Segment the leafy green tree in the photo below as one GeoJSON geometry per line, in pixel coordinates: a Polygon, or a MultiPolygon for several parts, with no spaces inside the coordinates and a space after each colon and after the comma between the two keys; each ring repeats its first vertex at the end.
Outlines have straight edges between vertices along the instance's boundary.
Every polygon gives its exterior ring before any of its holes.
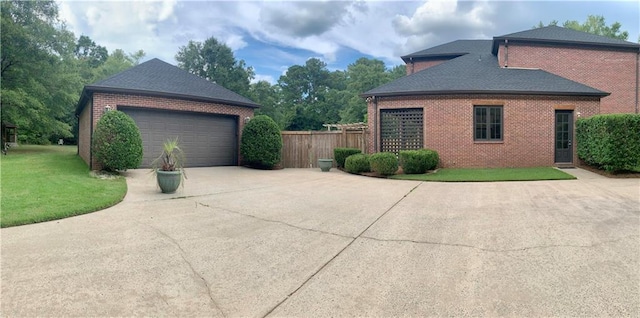
{"type": "Polygon", "coordinates": [[[285,123],[283,110],[281,106],[280,91],[280,87],[277,85],[272,85],[266,81],[259,81],[250,85],[248,97],[262,106],[255,111],[255,115],[266,115],[272,118],[278,125],[283,130],[285,123]]]}
{"type": "Polygon", "coordinates": [[[86,61],[90,67],[97,67],[103,64],[107,60],[108,56],[108,52],[106,48],[102,46],[98,45],[92,40],[88,36],[82,35],[78,40],[76,46],[74,50],[75,55],[79,60],[86,61]]]}
{"type": "Polygon", "coordinates": [[[185,46],[180,47],[179,51],[176,55],[176,59],[179,67],[184,69],[191,73],[216,83],[241,95],[247,96],[250,88],[250,82],[255,76],[253,68],[246,66],[245,60],[236,60],[232,51],[228,46],[211,36],[204,42],[191,41],[185,46]]]}
{"type": "Polygon", "coordinates": [[[361,58],[349,65],[346,72],[347,76],[347,90],[344,107],[340,110],[341,123],[348,123],[364,121],[367,111],[367,106],[365,100],[359,96],[360,94],[401,77],[405,75],[406,71],[404,65],[398,65],[388,70],[382,60],[361,58]]]}
{"type": "Polygon", "coordinates": [[[333,105],[326,104],[326,95],[329,91],[332,84],[331,79],[332,77],[324,62],[316,58],[312,58],[306,61],[305,65],[294,65],[288,68],[287,72],[278,79],[278,84],[281,88],[284,107],[286,109],[285,114],[286,130],[314,130],[321,129],[323,124],[327,122],[334,122],[339,118],[331,118],[336,113],[330,109],[333,105]]]}
{"type": "MultiPolygon", "coordinates": [[[[563,27],[594,34],[622,40],[627,40],[629,35],[628,31],[621,31],[621,25],[619,22],[615,22],[609,26],[607,26],[604,16],[600,15],[588,15],[588,16],[585,22],[581,23],[575,20],[568,20],[563,23],[563,27]]],[[[538,25],[533,27],[536,28],[545,27],[541,20],[538,25]]],[[[554,20],[547,25],[558,25],[558,21],[554,20]]]]}
{"type": "Polygon", "coordinates": [[[71,126],[73,106],[77,100],[81,80],[76,71],[73,53],[75,42],[73,34],[65,29],[63,24],[58,18],[58,7],[54,1],[1,1],[1,66],[2,86],[0,94],[2,106],[2,121],[16,123],[19,128],[19,141],[30,143],[47,143],[54,137],[71,138],[71,126]]]}

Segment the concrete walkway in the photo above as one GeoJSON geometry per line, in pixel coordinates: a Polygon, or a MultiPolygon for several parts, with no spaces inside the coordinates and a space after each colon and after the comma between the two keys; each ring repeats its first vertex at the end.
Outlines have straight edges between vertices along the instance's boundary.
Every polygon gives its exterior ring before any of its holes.
{"type": "Polygon", "coordinates": [[[359,177],[334,170],[325,174],[316,169],[253,170],[237,167],[189,169],[186,187],[175,195],[160,195],[152,176],[142,169],[128,172],[129,193],[121,204],[102,211],[68,219],[1,230],[1,316],[151,316],[230,317],[419,316],[640,316],[640,179],[609,179],[578,169],[566,171],[578,175],[579,180],[493,183],[428,183],[359,177]]]}

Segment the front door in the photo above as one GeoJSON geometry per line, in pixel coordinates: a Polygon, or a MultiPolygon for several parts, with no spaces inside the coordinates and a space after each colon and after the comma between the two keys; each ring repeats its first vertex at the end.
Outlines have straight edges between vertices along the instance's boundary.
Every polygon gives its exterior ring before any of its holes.
{"type": "Polygon", "coordinates": [[[555,114],[555,163],[573,163],[573,111],[569,110],[558,110],[555,114]]]}

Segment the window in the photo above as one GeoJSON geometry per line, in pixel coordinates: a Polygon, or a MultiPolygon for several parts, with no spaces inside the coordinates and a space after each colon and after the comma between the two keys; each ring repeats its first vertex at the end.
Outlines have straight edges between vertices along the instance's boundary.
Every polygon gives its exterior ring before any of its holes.
{"type": "Polygon", "coordinates": [[[479,141],[502,141],[502,127],[503,119],[501,106],[474,106],[474,140],[479,141]]]}

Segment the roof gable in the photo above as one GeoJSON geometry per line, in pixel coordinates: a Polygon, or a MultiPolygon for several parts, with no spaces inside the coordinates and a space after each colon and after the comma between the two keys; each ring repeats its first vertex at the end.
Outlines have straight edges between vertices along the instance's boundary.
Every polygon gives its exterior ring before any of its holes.
{"type": "Polygon", "coordinates": [[[537,28],[495,37],[493,39],[492,53],[497,54],[499,44],[505,40],[510,40],[539,43],[574,45],[619,48],[631,48],[640,49],[640,44],[598,35],[566,28],[555,26],[546,26],[548,27],[537,28]]]}
{"type": "Polygon", "coordinates": [[[86,103],[86,98],[94,92],[137,94],[215,102],[248,107],[259,107],[259,105],[251,100],[219,85],[202,78],[161,60],[154,58],[96,83],[85,86],[77,110],[78,114],[86,103]]]}
{"type": "Polygon", "coordinates": [[[366,92],[361,96],[389,96],[451,94],[489,94],[540,95],[578,96],[607,96],[607,93],[553,74],[542,70],[534,69],[500,68],[496,57],[490,53],[483,54],[468,54],[401,78],[366,92]]]}
{"type": "Polygon", "coordinates": [[[487,53],[491,51],[492,40],[457,40],[452,42],[447,43],[423,50],[407,55],[400,57],[407,63],[412,59],[445,58],[452,58],[471,53],[487,53]]]}

